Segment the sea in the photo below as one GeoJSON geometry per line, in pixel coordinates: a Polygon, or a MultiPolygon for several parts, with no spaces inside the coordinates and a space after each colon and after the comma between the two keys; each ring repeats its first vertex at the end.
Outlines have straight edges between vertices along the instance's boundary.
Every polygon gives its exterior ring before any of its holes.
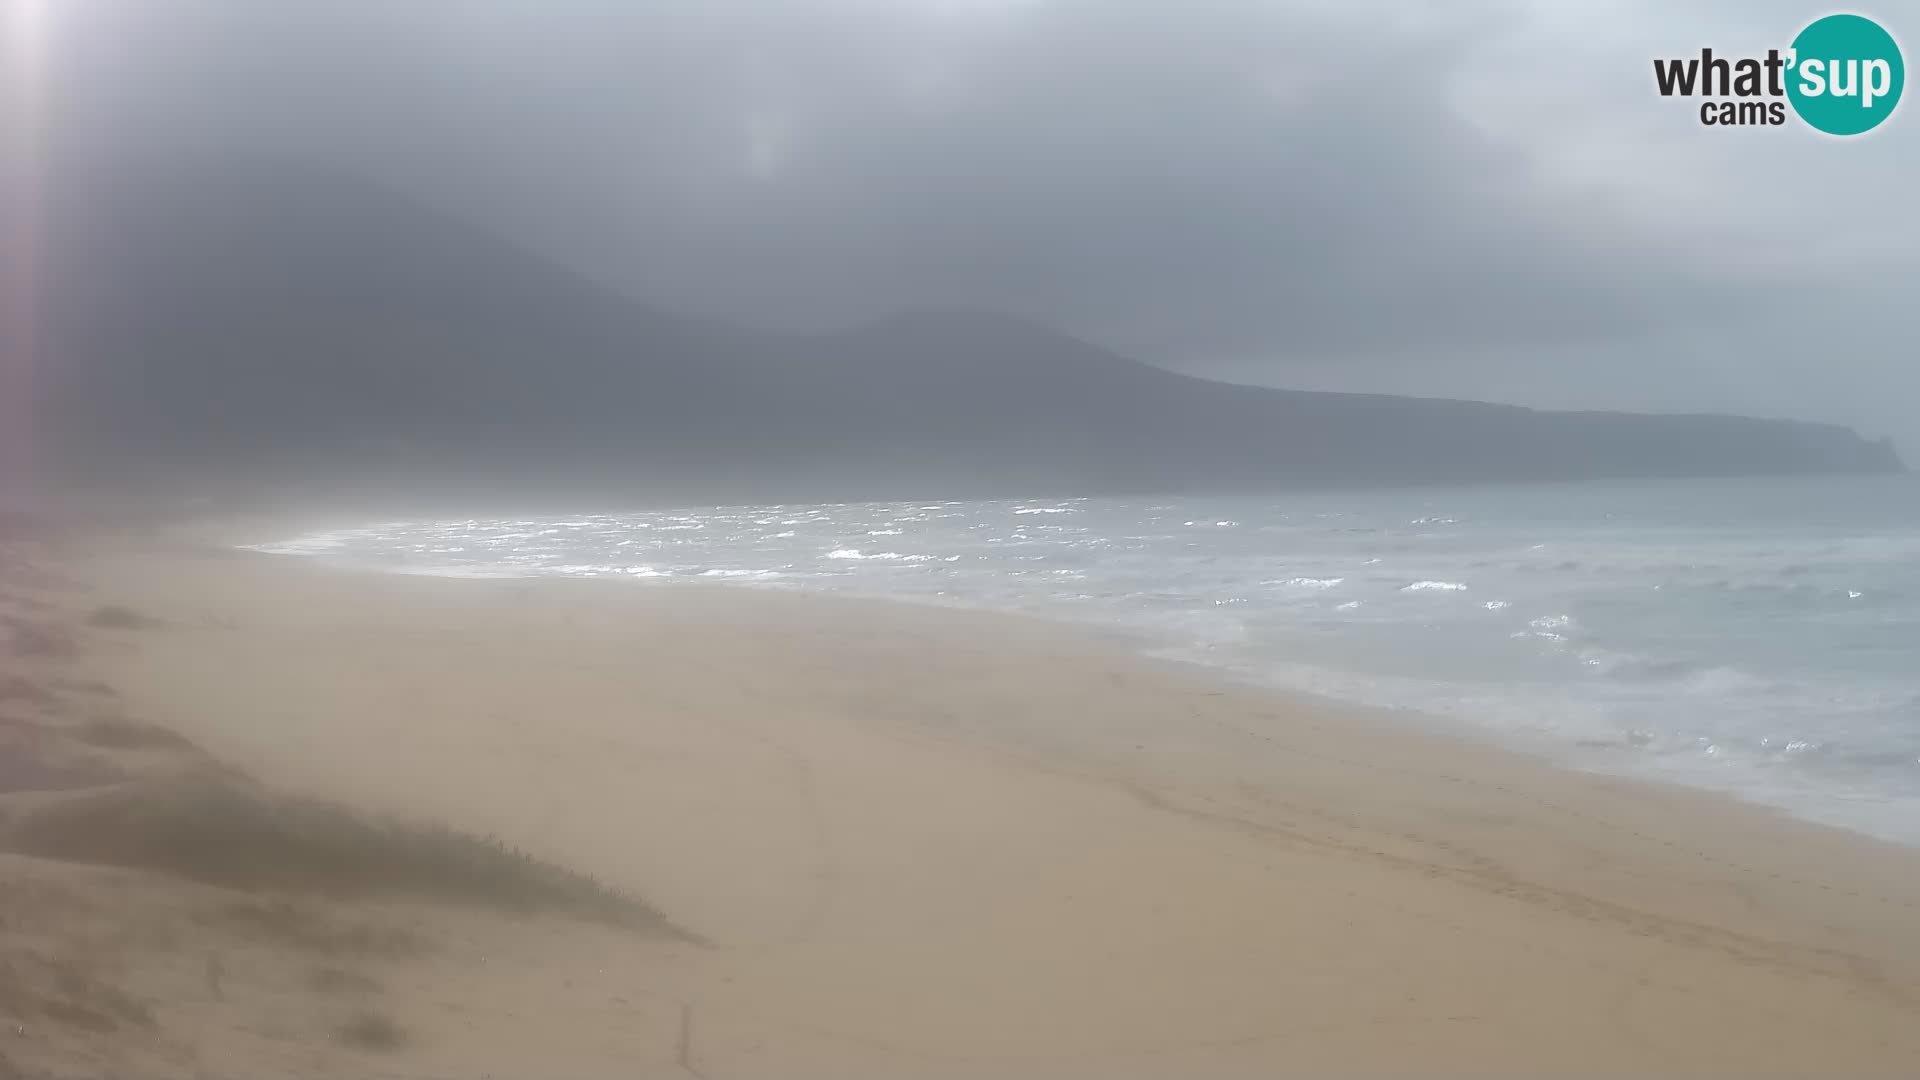
{"type": "Polygon", "coordinates": [[[259,549],[400,572],[463,576],[557,576],[731,583],[741,587],[814,589],[1042,615],[1115,631],[1153,656],[1211,666],[1242,680],[1401,711],[1407,721],[1492,740],[1579,769],[1662,780],[1714,790],[1885,839],[1920,845],[1920,476],[1893,476],[1488,486],[1279,494],[745,505],[379,522],[258,545],[259,549]]]}

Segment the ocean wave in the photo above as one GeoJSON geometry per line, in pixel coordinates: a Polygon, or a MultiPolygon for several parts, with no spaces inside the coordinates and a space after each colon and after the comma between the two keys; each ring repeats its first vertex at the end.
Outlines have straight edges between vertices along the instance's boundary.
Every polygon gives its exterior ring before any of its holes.
{"type": "Polygon", "coordinates": [[[256,545],[246,545],[244,549],[270,555],[316,556],[339,550],[345,547],[345,542],[321,538],[256,545]]]}
{"type": "Polygon", "coordinates": [[[1764,693],[1791,694],[1794,687],[1735,666],[1674,657],[1653,657],[1614,653],[1596,649],[1582,651],[1582,662],[1599,677],[1619,684],[1657,686],[1661,693],[1677,693],[1708,698],[1727,698],[1764,693]]]}
{"type": "Polygon", "coordinates": [[[523,578],[529,576],[529,571],[518,571],[507,567],[497,566],[428,565],[395,568],[393,572],[413,576],[493,580],[523,578]]]}
{"type": "Polygon", "coordinates": [[[1401,592],[1426,592],[1430,591],[1445,592],[1466,591],[1469,587],[1465,583],[1436,580],[1420,580],[1402,587],[1401,592]]]}
{"type": "Polygon", "coordinates": [[[1320,590],[1330,589],[1339,586],[1347,580],[1343,577],[1320,578],[1306,577],[1294,577],[1285,579],[1272,579],[1261,581],[1260,585],[1320,590]]]}

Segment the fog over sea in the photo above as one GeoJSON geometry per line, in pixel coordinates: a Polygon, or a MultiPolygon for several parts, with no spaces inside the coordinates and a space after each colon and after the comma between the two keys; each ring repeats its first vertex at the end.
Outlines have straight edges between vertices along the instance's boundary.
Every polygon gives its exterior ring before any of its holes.
{"type": "Polygon", "coordinates": [[[1266,684],[1411,711],[1409,721],[1490,737],[1577,768],[1649,777],[1719,790],[1885,838],[1920,844],[1920,476],[1520,486],[1265,495],[759,505],[491,519],[394,521],[263,544],[260,549],[405,572],[456,575],[553,575],[735,582],[750,586],[824,589],[1041,614],[1126,631],[1156,655],[1212,665],[1266,684]]]}

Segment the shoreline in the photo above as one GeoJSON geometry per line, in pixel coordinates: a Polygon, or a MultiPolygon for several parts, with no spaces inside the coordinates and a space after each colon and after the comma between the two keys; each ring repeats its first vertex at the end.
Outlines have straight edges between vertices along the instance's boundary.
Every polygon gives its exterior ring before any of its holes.
{"type": "MultiPolygon", "coordinates": [[[[47,558],[74,585],[30,591],[61,626],[113,604],[155,621],[139,629],[77,630],[80,651],[59,676],[109,685],[130,716],[178,734],[268,788],[488,837],[634,894],[700,942],[637,938],[547,915],[503,920],[436,902],[421,917],[459,928],[427,955],[380,960],[386,1003],[416,1037],[402,1047],[290,1063],[231,1033],[233,1003],[158,994],[151,1007],[162,1030],[190,1015],[209,1071],[447,1073],[467,1061],[522,1062],[521,1071],[687,1075],[1807,1074],[1901,1075],[1920,1054],[1910,1012],[1920,993],[1920,853],[1705,791],[1581,772],[1369,711],[1246,686],[1036,617],[785,590],[620,589],[569,579],[449,579],[386,574],[172,540],[95,536],[47,558]]],[[[126,1057],[143,1071],[173,1073],[165,1059],[126,1057]]],[[[134,896],[174,888],[143,877],[134,896]]]]}
{"type": "MultiPolygon", "coordinates": [[[[1144,663],[1184,672],[1254,693],[1285,698],[1307,708],[1353,713],[1415,733],[1520,756],[1547,768],[1712,796],[1811,825],[1911,851],[1920,851],[1920,836],[1894,836],[1883,826],[1845,820],[1831,807],[1812,806],[1804,795],[1769,798],[1750,784],[1713,783],[1674,775],[1676,763],[1643,758],[1603,762],[1594,750],[1622,751],[1626,746],[1598,747],[1565,737],[1486,727],[1469,717],[1412,704],[1360,700],[1267,677],[1235,665],[1189,656],[1190,646],[1156,637],[1148,630],[1046,611],[1018,609],[928,594],[825,587],[812,583],[721,579],[710,581],[662,575],[631,579],[612,573],[585,575],[537,572],[459,573],[449,568],[401,569],[338,559],[321,550],[270,550],[303,537],[374,526],[359,523],[290,533],[282,529],[266,540],[251,539],[259,525],[246,525],[247,543],[231,543],[231,525],[192,531],[195,539],[256,554],[326,565],[350,572],[479,581],[586,580],[608,582],[622,581],[650,587],[744,589],[973,613],[1042,623],[1063,632],[1123,648],[1144,663]]],[[[1831,801],[1832,792],[1816,792],[1831,801]]]]}

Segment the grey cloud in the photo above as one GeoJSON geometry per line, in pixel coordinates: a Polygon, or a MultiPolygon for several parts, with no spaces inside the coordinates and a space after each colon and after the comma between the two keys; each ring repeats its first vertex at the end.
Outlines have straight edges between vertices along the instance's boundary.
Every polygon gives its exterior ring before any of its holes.
{"type": "Polygon", "coordinates": [[[242,0],[124,4],[95,0],[61,17],[64,116],[71,129],[109,137],[236,142],[310,154],[402,185],[661,303],[765,325],[825,326],[918,306],[999,308],[1031,315],[1166,364],[1263,382],[1395,389],[1544,403],[1693,409],[1723,407],[1851,422],[1912,437],[1920,428],[1885,403],[1918,387],[1902,365],[1833,359],[1865,374],[1836,379],[1805,355],[1823,328],[1874,355],[1910,347],[1916,316],[1890,298],[1919,280],[1915,212],[1891,197],[1915,160],[1910,115],[1865,146],[1827,144],[1802,131],[1707,132],[1651,94],[1653,52],[1765,41],[1798,25],[1790,4],[1701,6],[1682,16],[1547,3],[1412,5],[1230,0],[700,0],[641,2],[264,4],[242,0]]]}

